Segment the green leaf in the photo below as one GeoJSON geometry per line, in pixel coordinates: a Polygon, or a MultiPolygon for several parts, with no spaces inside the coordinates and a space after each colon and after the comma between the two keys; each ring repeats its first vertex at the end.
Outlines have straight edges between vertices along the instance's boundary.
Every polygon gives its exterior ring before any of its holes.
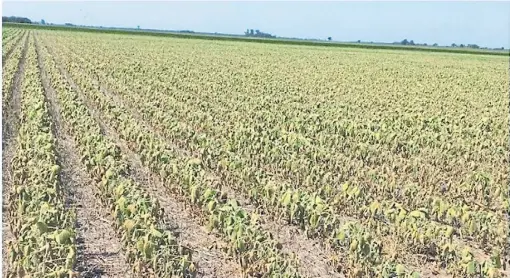
{"type": "Polygon", "coordinates": [[[207,207],[210,212],[211,212],[215,209],[216,205],[216,201],[215,200],[211,200],[208,204],[207,207]]]}
{"type": "Polygon", "coordinates": [[[405,275],[405,267],[403,265],[399,264],[398,263],[396,267],[395,271],[396,269],[396,273],[398,276],[402,276],[405,275]]]}
{"type": "Polygon", "coordinates": [[[155,228],[154,226],[151,226],[151,234],[155,237],[159,238],[163,237],[163,234],[156,229],[155,228]]]}
{"type": "Polygon", "coordinates": [[[342,186],[342,191],[345,192],[349,189],[349,184],[348,183],[344,183],[342,186]]]}
{"type": "Polygon", "coordinates": [[[40,221],[39,220],[36,224],[40,234],[46,233],[48,231],[48,227],[46,223],[40,221]]]}
{"type": "Polygon", "coordinates": [[[292,197],[290,193],[291,192],[286,192],[283,197],[283,199],[282,203],[284,206],[288,206],[290,204],[291,198],[292,197]]]}
{"type": "Polygon", "coordinates": [[[469,262],[466,266],[466,270],[468,275],[472,275],[476,274],[476,266],[474,261],[469,262]]]}
{"type": "Polygon", "coordinates": [[[340,241],[344,241],[346,237],[345,233],[342,229],[342,231],[338,232],[336,238],[340,240],[340,241]]]}

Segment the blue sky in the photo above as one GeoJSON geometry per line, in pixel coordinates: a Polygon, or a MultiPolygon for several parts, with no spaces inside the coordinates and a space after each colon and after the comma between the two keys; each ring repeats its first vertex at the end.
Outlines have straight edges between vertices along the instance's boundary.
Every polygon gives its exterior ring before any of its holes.
{"type": "Polygon", "coordinates": [[[408,38],[420,43],[437,43],[441,45],[476,43],[481,46],[510,48],[510,2],[315,2],[225,2],[80,2],[76,1],[58,2],[49,2],[3,1],[3,16],[10,15],[24,16],[37,21],[44,19],[48,22],[59,23],[71,22],[76,24],[105,26],[134,27],[175,30],[186,30],[241,34],[248,28],[261,30],[278,36],[325,39],[330,36],[336,41],[356,41],[393,42],[408,38]]]}

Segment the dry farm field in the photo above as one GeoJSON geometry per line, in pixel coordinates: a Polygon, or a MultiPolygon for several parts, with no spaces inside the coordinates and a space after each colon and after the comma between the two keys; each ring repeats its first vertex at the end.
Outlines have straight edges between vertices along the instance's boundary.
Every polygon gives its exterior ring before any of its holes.
{"type": "Polygon", "coordinates": [[[510,242],[509,235],[509,93],[508,58],[485,55],[287,45],[86,32],[4,27],[2,31],[3,235],[3,277],[509,277],[510,242]]]}

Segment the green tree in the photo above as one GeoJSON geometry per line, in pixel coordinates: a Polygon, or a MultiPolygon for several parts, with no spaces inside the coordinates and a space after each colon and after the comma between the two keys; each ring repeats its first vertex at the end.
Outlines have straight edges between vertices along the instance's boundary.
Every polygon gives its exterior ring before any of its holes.
{"type": "Polygon", "coordinates": [[[28,23],[28,24],[32,23],[30,19],[22,17],[10,16],[11,17],[3,16],[2,17],[2,22],[7,22],[24,23],[28,23]]]}

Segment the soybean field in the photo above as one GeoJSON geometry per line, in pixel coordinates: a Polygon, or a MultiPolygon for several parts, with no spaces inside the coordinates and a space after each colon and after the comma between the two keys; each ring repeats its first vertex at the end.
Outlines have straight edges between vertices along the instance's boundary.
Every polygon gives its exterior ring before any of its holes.
{"type": "Polygon", "coordinates": [[[252,42],[24,28],[2,27],[3,277],[416,277],[510,277],[509,120],[509,58],[502,56],[380,49],[256,43],[252,42]]]}

